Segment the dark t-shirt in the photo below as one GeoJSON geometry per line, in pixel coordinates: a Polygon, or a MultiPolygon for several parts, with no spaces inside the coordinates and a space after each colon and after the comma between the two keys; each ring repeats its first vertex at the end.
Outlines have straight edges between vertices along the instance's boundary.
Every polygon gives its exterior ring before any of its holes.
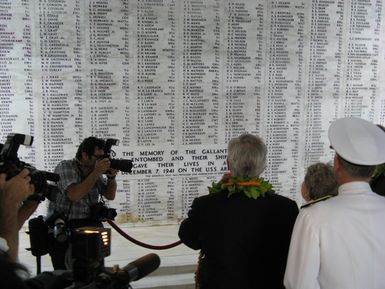
{"type": "Polygon", "coordinates": [[[0,253],[0,276],[1,284],[2,282],[1,288],[18,289],[28,289],[28,288],[25,284],[23,279],[19,276],[19,272],[27,270],[24,267],[17,263],[10,261],[8,255],[4,253],[0,253]]]}

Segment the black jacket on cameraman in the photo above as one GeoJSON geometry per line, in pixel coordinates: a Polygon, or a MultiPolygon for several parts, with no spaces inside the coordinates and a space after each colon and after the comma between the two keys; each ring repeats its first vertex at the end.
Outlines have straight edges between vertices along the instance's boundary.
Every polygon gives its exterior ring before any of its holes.
{"type": "Polygon", "coordinates": [[[0,252],[0,279],[2,283],[1,288],[14,289],[60,289],[65,288],[71,285],[72,281],[64,274],[60,275],[49,272],[44,272],[32,278],[27,279],[23,279],[19,274],[28,275],[27,270],[25,267],[18,263],[11,261],[6,253],[0,252]]]}
{"type": "Polygon", "coordinates": [[[2,288],[23,289],[28,289],[24,281],[19,275],[20,271],[25,271],[26,269],[19,264],[11,261],[6,253],[1,252],[0,255],[0,279],[3,285],[2,284],[2,288]],[[9,286],[7,287],[3,287],[4,286],[9,286]]]}

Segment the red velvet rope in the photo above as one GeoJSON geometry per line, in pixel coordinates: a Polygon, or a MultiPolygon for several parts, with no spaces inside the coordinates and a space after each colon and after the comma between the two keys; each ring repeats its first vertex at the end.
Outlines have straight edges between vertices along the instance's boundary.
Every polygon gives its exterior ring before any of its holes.
{"type": "Polygon", "coordinates": [[[127,234],[111,220],[107,220],[108,223],[120,234],[125,238],[135,244],[145,248],[156,250],[160,250],[169,249],[177,246],[181,244],[182,243],[180,240],[170,244],[166,245],[162,245],[156,246],[158,245],[153,245],[147,244],[135,239],[127,234]]]}

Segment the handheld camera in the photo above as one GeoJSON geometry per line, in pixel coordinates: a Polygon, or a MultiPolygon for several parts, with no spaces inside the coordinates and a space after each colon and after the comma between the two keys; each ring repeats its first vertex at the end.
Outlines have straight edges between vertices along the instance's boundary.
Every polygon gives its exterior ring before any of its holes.
{"type": "Polygon", "coordinates": [[[24,162],[19,159],[17,153],[20,145],[31,146],[33,142],[33,137],[28,135],[12,133],[8,135],[5,143],[0,145],[0,173],[7,173],[7,180],[12,178],[25,168],[29,170],[31,179],[31,183],[35,186],[35,193],[28,198],[30,199],[40,201],[44,200],[45,197],[50,198],[49,194],[53,191],[48,181],[55,182],[59,181],[59,175],[50,172],[44,171],[39,170],[29,164],[24,162]]]}
{"type": "Polygon", "coordinates": [[[123,172],[126,172],[131,173],[132,168],[134,163],[130,160],[122,159],[115,159],[111,157],[115,156],[115,152],[111,150],[112,145],[117,145],[119,144],[119,140],[110,138],[106,140],[105,147],[104,146],[105,158],[109,159],[111,164],[111,168],[119,170],[123,172]]]}

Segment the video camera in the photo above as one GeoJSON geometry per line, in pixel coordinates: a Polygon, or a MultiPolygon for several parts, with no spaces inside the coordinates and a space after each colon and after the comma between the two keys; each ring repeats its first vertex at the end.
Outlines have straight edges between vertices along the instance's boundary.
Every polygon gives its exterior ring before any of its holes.
{"type": "MultiPolygon", "coordinates": [[[[117,264],[113,267],[104,267],[104,258],[110,255],[111,250],[111,229],[107,228],[93,227],[84,227],[72,230],[70,241],[72,248],[72,271],[61,271],[45,272],[27,281],[27,285],[31,288],[42,289],[59,289],[63,288],[72,289],[95,289],[99,288],[108,289],[118,289],[131,288],[129,283],[140,279],[146,276],[158,268],[160,264],[160,259],[158,255],[151,253],[144,256],[132,262],[121,268],[117,264]]],[[[31,247],[33,246],[31,238],[31,247]]]]}
{"type": "Polygon", "coordinates": [[[33,142],[33,137],[28,135],[21,134],[17,134],[13,133],[8,135],[5,143],[0,145],[0,173],[7,173],[7,180],[12,178],[25,168],[29,170],[31,179],[31,183],[35,186],[35,192],[28,199],[39,201],[43,201],[46,197],[50,200],[50,194],[55,186],[49,184],[48,181],[55,182],[59,181],[59,175],[45,171],[39,170],[27,163],[23,162],[19,159],[17,154],[20,144],[26,146],[31,146],[33,142]]]}
{"type": "Polygon", "coordinates": [[[112,208],[108,208],[103,202],[99,202],[90,207],[90,218],[93,220],[103,222],[109,220],[114,220],[117,215],[116,209],[112,208]]]}
{"type": "MultiPolygon", "coordinates": [[[[45,218],[41,215],[35,218],[31,218],[28,223],[29,227],[29,233],[31,248],[27,250],[30,250],[33,256],[39,257],[49,253],[55,243],[64,243],[68,241],[71,242],[71,238],[77,225],[67,220],[66,216],[62,213],[54,213],[45,218]]],[[[105,208],[108,212],[101,213],[99,209],[94,212],[95,216],[91,215],[92,219],[96,223],[108,220],[112,220],[116,215],[116,210],[107,208],[101,203],[99,203],[94,206],[99,204],[105,208]],[[110,214],[113,218],[107,218],[110,214]],[[108,216],[104,216],[104,214],[108,214],[108,216]]]]}
{"type": "Polygon", "coordinates": [[[114,151],[110,150],[113,145],[117,145],[119,144],[119,140],[110,138],[112,139],[106,139],[104,150],[105,154],[104,158],[108,158],[110,161],[110,167],[114,169],[121,170],[119,171],[131,173],[132,168],[133,164],[131,160],[119,159],[114,159],[111,157],[116,155],[114,151]]]}

